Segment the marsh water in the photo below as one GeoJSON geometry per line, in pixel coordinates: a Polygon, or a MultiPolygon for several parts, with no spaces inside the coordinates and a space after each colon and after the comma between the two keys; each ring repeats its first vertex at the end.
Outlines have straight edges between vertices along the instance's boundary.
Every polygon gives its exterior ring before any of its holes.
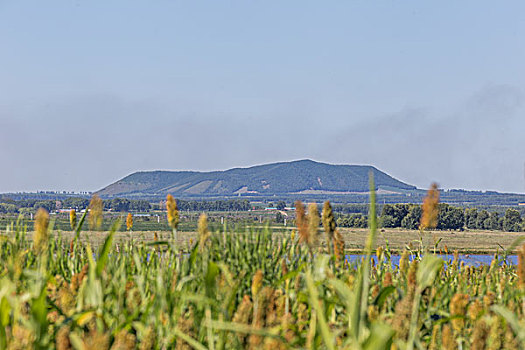
{"type": "MultiPolygon", "coordinates": [[[[470,266],[490,265],[495,255],[485,254],[459,254],[459,263],[464,262],[465,265],[470,266]]],[[[349,263],[359,262],[366,255],[358,254],[353,254],[351,255],[346,255],[346,258],[349,263]]],[[[517,265],[518,262],[517,255],[508,255],[505,260],[508,265],[517,265]]],[[[437,256],[441,257],[445,262],[451,262],[454,258],[453,254],[442,254],[437,256]]],[[[391,260],[393,265],[398,265],[401,257],[400,255],[392,255],[391,260]]],[[[373,258],[377,263],[377,258],[374,254],[373,258]]],[[[410,260],[412,260],[414,256],[410,256],[410,260]]],[[[501,256],[498,258],[503,259],[503,257],[501,256]]]]}

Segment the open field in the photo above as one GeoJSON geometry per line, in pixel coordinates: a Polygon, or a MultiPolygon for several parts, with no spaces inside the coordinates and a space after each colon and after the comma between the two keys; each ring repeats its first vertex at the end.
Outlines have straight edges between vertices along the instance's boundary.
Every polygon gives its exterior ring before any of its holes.
{"type": "MultiPolygon", "coordinates": [[[[445,247],[450,252],[457,250],[461,253],[480,254],[492,254],[508,248],[519,238],[525,238],[525,233],[493,231],[431,231],[423,233],[423,242],[426,247],[433,248],[436,242],[441,239],[436,250],[444,251],[445,247]]],[[[419,245],[420,235],[419,231],[396,229],[380,229],[375,246],[388,246],[394,253],[399,253],[407,246],[414,248],[419,245]]],[[[368,233],[368,229],[356,229],[340,228],[344,240],[347,253],[359,253],[363,251],[368,233]]],[[[155,232],[151,231],[139,231],[130,233],[118,231],[115,235],[115,242],[120,244],[131,239],[148,242],[154,241],[155,232]]],[[[107,235],[107,232],[96,232],[84,231],[81,236],[81,240],[97,247],[102,243],[107,235]]],[[[196,242],[198,236],[196,231],[191,232],[177,232],[177,242],[184,250],[190,246],[190,241],[196,242]]],[[[289,235],[293,228],[273,227],[272,231],[275,236],[289,235]]],[[[172,233],[168,231],[157,231],[160,239],[169,238],[172,233]]],[[[66,239],[72,239],[73,233],[69,231],[63,231],[59,233],[66,239]]],[[[319,237],[322,244],[323,240],[322,230],[319,237]]],[[[236,234],[235,231],[229,234],[236,234]]]]}
{"type": "MultiPolygon", "coordinates": [[[[28,348],[85,349],[273,349],[407,349],[422,348],[441,349],[521,349],[525,343],[523,328],[523,298],[525,294],[525,274],[522,266],[510,266],[496,261],[490,266],[462,267],[456,259],[448,265],[438,257],[414,248],[415,260],[409,261],[408,252],[403,254],[398,266],[391,265],[389,249],[376,251],[379,263],[371,265],[371,259],[365,259],[357,266],[349,267],[343,260],[341,238],[335,233],[332,250],[299,241],[299,234],[275,233],[260,227],[245,230],[208,231],[206,220],[200,220],[198,233],[179,233],[180,242],[171,245],[168,232],[162,232],[156,244],[144,244],[154,240],[153,232],[133,232],[138,244],[123,232],[80,232],[80,241],[74,240],[71,231],[50,237],[45,216],[41,214],[32,237],[26,237],[23,230],[0,235],[0,348],[24,349],[28,348]],[[118,250],[112,240],[119,243],[118,250]]],[[[391,231],[380,232],[372,230],[344,230],[343,240],[353,249],[361,249],[368,240],[365,250],[369,257],[374,253],[373,245],[383,245],[381,234],[389,240],[391,246],[400,247],[419,237],[417,232],[391,231]]],[[[483,247],[489,247],[497,240],[505,238],[509,243],[519,235],[502,235],[498,238],[494,233],[441,233],[443,240],[458,248],[482,237],[483,247]]],[[[307,235],[314,238],[319,228],[310,226],[307,235]]]]}
{"type": "MultiPolygon", "coordinates": [[[[506,249],[512,245],[518,238],[525,237],[525,233],[506,232],[496,231],[458,232],[454,231],[432,231],[423,233],[423,241],[426,247],[433,247],[436,242],[441,239],[437,249],[444,249],[446,245],[449,252],[456,250],[462,253],[494,253],[502,250],[501,246],[506,249]]],[[[416,247],[419,243],[420,235],[419,231],[412,230],[392,229],[381,229],[377,238],[376,246],[385,246],[388,241],[389,248],[396,251],[402,251],[407,244],[416,247]]],[[[348,250],[363,250],[368,231],[365,229],[341,229],[348,250]]]]}

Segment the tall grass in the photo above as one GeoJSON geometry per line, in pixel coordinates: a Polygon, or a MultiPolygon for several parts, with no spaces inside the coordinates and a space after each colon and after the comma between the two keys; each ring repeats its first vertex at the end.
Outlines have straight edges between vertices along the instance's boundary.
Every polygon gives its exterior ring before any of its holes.
{"type": "MultiPolygon", "coordinates": [[[[43,213],[33,240],[29,240],[23,220],[13,223],[0,238],[0,349],[54,348],[59,349],[280,349],[296,348],[317,349],[504,349],[521,348],[525,339],[523,301],[525,290],[523,258],[518,268],[497,260],[490,266],[474,267],[464,266],[456,260],[445,262],[425,250],[405,252],[399,267],[390,264],[388,247],[375,247],[377,231],[374,186],[371,178],[369,233],[365,258],[357,264],[342,264],[340,240],[326,204],[322,220],[329,233],[321,236],[317,208],[309,205],[308,215],[302,210],[298,235],[273,235],[270,229],[248,228],[239,233],[224,228],[209,230],[205,215],[199,219],[199,240],[193,243],[187,255],[169,239],[146,243],[130,239],[117,250],[112,241],[121,222],[114,223],[103,245],[94,252],[89,244],[82,244],[78,236],[90,233],[82,231],[86,213],[76,224],[77,235],[70,243],[58,234],[51,234],[52,224],[43,213]],[[312,241],[325,239],[326,245],[312,245],[312,241]],[[371,258],[376,253],[377,263],[371,258]]],[[[102,218],[93,217],[94,224],[102,218]]]]}

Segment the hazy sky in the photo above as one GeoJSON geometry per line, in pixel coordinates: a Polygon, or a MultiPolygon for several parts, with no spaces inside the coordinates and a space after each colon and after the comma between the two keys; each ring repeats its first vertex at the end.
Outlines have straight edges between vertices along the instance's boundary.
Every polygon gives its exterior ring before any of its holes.
{"type": "Polygon", "coordinates": [[[0,0],[0,192],[43,190],[96,190],[136,170],[211,170],[306,158],[333,163],[371,164],[401,180],[424,188],[436,180],[442,187],[525,192],[525,1],[405,1],[223,1],[103,0],[49,1],[0,0]]]}

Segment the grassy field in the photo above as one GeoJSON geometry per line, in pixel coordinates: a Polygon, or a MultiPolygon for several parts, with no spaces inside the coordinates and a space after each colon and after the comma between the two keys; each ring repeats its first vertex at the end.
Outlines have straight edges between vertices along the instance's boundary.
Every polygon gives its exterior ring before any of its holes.
{"type": "MultiPolygon", "coordinates": [[[[486,253],[491,254],[509,248],[518,238],[525,237],[525,233],[506,232],[496,231],[479,231],[475,232],[469,231],[458,232],[454,231],[431,231],[423,233],[423,240],[426,246],[433,247],[439,240],[438,250],[444,250],[446,245],[449,252],[456,250],[462,253],[486,253]]],[[[407,245],[415,247],[419,244],[420,236],[419,231],[412,230],[392,229],[381,229],[378,235],[376,243],[377,246],[386,246],[387,242],[390,248],[395,251],[402,251],[407,245]]],[[[346,247],[350,250],[363,250],[368,231],[365,229],[341,229],[344,238],[346,242],[346,247]]]]}
{"type": "MultiPolygon", "coordinates": [[[[496,231],[432,231],[423,233],[423,239],[426,246],[433,246],[439,241],[437,248],[443,250],[447,248],[449,252],[456,250],[462,253],[484,253],[491,254],[510,247],[515,240],[521,237],[525,237],[525,233],[520,233],[496,231]]],[[[260,212],[208,212],[208,219],[211,230],[223,229],[222,220],[228,223],[228,230],[234,232],[242,232],[244,227],[261,228],[265,227],[264,223],[273,218],[275,214],[262,211],[260,212]]],[[[132,238],[148,242],[152,240],[156,231],[161,237],[169,237],[169,225],[167,221],[165,212],[159,212],[150,217],[134,217],[133,233],[131,236],[126,231],[126,225],[121,225],[116,235],[116,242],[132,238]]],[[[419,231],[402,229],[379,229],[376,245],[386,247],[387,243],[393,252],[400,252],[407,246],[416,246],[420,241],[419,231]]],[[[180,215],[178,242],[182,247],[187,247],[191,239],[195,240],[199,213],[185,212],[180,215]]],[[[367,229],[351,228],[339,228],[345,242],[346,249],[350,253],[363,251],[367,235],[367,229]]],[[[119,218],[124,219],[124,213],[104,213],[105,218],[101,227],[102,232],[83,231],[82,239],[89,241],[96,246],[103,240],[112,223],[119,218]]],[[[67,237],[71,235],[68,215],[61,214],[52,216],[53,227],[67,237]]],[[[270,228],[275,236],[288,235],[295,227],[290,224],[286,227],[272,223],[270,228]]],[[[0,228],[4,229],[17,219],[16,215],[0,217],[0,228]]],[[[33,228],[34,221],[25,218],[22,223],[27,226],[30,232],[33,228]]]]}
{"type": "MultiPolygon", "coordinates": [[[[461,253],[480,254],[493,254],[509,248],[517,239],[525,238],[525,233],[493,231],[465,231],[461,232],[451,231],[430,231],[423,234],[424,246],[433,247],[438,240],[437,251],[445,251],[452,252],[456,250],[461,253]]],[[[393,253],[400,253],[407,247],[415,248],[419,245],[420,237],[420,231],[396,229],[380,229],[378,235],[375,246],[389,247],[393,253]]],[[[366,241],[368,233],[368,229],[354,229],[340,228],[347,253],[360,253],[364,251],[366,241]]],[[[150,242],[154,240],[155,232],[151,231],[135,231],[131,233],[118,231],[115,235],[115,242],[122,244],[130,239],[138,242],[150,242]]],[[[107,236],[107,232],[98,232],[84,231],[80,237],[82,241],[88,242],[97,248],[107,236]]],[[[177,232],[177,244],[184,249],[189,249],[191,243],[197,241],[198,235],[196,231],[191,232],[177,232]]],[[[289,236],[293,228],[276,227],[271,229],[275,237],[289,236]]],[[[169,238],[172,233],[168,231],[156,231],[159,238],[169,238]]],[[[59,234],[64,236],[65,240],[73,238],[73,231],[61,231],[59,234]]],[[[236,232],[242,232],[243,228],[238,228],[236,232]]],[[[254,226],[252,228],[262,228],[265,226],[254,226]]],[[[33,235],[29,232],[28,239],[33,235]]],[[[319,244],[323,244],[322,239],[319,244]]]]}
{"type": "MultiPolygon", "coordinates": [[[[417,232],[392,231],[378,232],[373,221],[369,230],[344,230],[344,235],[320,233],[314,214],[300,224],[298,233],[272,233],[269,227],[230,228],[209,231],[205,217],[199,221],[197,233],[179,233],[179,242],[170,241],[171,233],[136,232],[129,234],[118,232],[116,226],[108,232],[77,231],[79,240],[70,232],[51,232],[44,212],[37,220],[33,237],[26,237],[23,227],[19,226],[12,232],[0,235],[0,349],[108,350],[113,349],[194,349],[202,350],[247,349],[377,349],[381,350],[448,349],[522,349],[524,345],[525,249],[521,253],[519,266],[510,266],[497,259],[489,266],[463,266],[456,258],[448,264],[416,243],[410,252],[415,258],[410,262],[408,250],[404,250],[398,266],[392,266],[390,258],[394,251],[375,247],[385,245],[383,235],[396,250],[419,237],[417,232]],[[352,249],[364,249],[368,257],[357,265],[347,265],[343,260],[343,248],[346,244],[352,249]],[[376,255],[379,263],[371,263],[371,255],[376,255]],[[326,244],[316,244],[315,237],[326,244]]],[[[426,234],[429,241],[436,234],[441,234],[452,250],[484,236],[483,245],[489,247],[498,239],[494,233],[439,233],[426,234]]],[[[509,242],[517,236],[501,234],[509,242]]],[[[329,218],[325,227],[331,228],[329,218]]]]}

